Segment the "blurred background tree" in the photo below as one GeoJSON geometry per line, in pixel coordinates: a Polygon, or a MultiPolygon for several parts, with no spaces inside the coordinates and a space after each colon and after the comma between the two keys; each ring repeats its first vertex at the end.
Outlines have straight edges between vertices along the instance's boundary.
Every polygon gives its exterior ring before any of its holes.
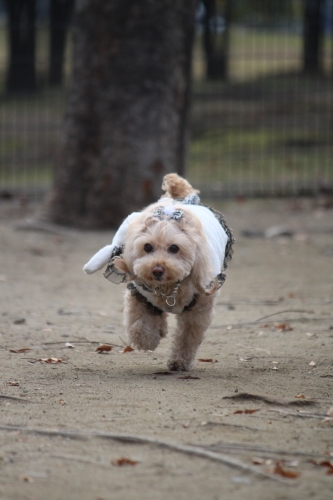
{"type": "Polygon", "coordinates": [[[49,206],[52,219],[66,224],[87,225],[113,225],[131,210],[142,206],[159,195],[163,173],[173,170],[184,173],[207,196],[260,195],[314,193],[333,182],[332,101],[333,96],[332,75],[333,0],[204,0],[200,1],[140,0],[77,0],[75,22],[71,22],[74,0],[0,0],[0,90],[1,94],[0,127],[0,192],[24,193],[25,197],[41,197],[54,185],[49,206]],[[194,89],[191,93],[191,63],[194,89]]]}
{"type": "Polygon", "coordinates": [[[74,5],[74,0],[51,0],[42,4],[36,0],[5,0],[5,6],[8,17],[8,39],[9,53],[6,83],[6,91],[22,93],[37,90],[36,59],[36,29],[38,14],[49,16],[49,73],[48,80],[51,85],[61,85],[63,81],[64,57],[67,35],[72,12],[74,5]]]}
{"type": "Polygon", "coordinates": [[[203,26],[203,44],[206,61],[206,75],[208,79],[227,79],[228,71],[229,47],[229,34],[232,17],[232,0],[203,0],[198,14],[203,26]]]}
{"type": "Polygon", "coordinates": [[[305,0],[304,17],[304,37],[303,48],[304,52],[303,61],[303,69],[305,73],[314,74],[322,74],[324,69],[323,66],[323,52],[324,30],[324,23],[325,19],[324,14],[324,10],[325,0],[305,0]]]}
{"type": "Polygon", "coordinates": [[[59,85],[63,84],[64,60],[67,33],[74,5],[74,0],[50,0],[50,13],[49,17],[50,29],[50,36],[49,83],[52,85],[59,85]]]}
{"type": "Polygon", "coordinates": [[[8,15],[9,61],[6,80],[6,88],[9,92],[32,91],[36,90],[35,41],[36,0],[5,0],[5,5],[8,15]]]}
{"type": "Polygon", "coordinates": [[[159,2],[155,0],[116,0],[107,2],[103,0],[77,0],[73,23],[73,79],[67,107],[62,159],[55,173],[55,186],[49,200],[49,213],[52,220],[59,223],[88,227],[108,227],[117,225],[131,212],[155,200],[161,194],[161,180],[164,174],[175,171],[183,173],[185,164],[191,72],[192,49],[194,36],[196,0],[166,0],[159,2]]]}

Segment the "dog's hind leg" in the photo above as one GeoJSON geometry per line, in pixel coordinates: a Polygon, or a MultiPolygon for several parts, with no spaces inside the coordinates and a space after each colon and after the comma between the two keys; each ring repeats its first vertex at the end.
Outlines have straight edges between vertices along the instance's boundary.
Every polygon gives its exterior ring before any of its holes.
{"type": "Polygon", "coordinates": [[[170,358],[168,361],[168,369],[175,371],[190,371],[193,367],[196,353],[204,337],[204,335],[212,320],[213,316],[213,310],[216,294],[210,296],[200,295],[195,306],[192,311],[184,312],[177,316],[178,322],[177,329],[173,340],[170,358]]]}
{"type": "Polygon", "coordinates": [[[131,295],[131,291],[127,290],[125,296],[124,323],[129,342],[133,347],[139,350],[155,350],[161,339],[167,335],[167,313],[155,314],[148,310],[146,304],[137,301],[137,299],[131,295]]]}

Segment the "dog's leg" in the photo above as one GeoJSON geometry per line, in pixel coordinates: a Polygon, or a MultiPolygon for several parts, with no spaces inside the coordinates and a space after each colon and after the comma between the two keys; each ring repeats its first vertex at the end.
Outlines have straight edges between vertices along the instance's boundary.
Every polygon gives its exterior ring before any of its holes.
{"type": "Polygon", "coordinates": [[[211,323],[213,316],[213,310],[216,294],[208,296],[204,295],[200,295],[196,304],[193,310],[183,313],[177,316],[178,322],[177,329],[173,341],[170,357],[168,361],[168,369],[176,371],[189,371],[193,368],[196,353],[204,337],[205,332],[211,323]]]}
{"type": "Polygon", "coordinates": [[[139,350],[155,350],[161,339],[167,335],[167,314],[154,315],[148,311],[146,305],[137,301],[135,297],[132,296],[129,290],[127,290],[125,296],[124,322],[130,345],[139,350]]]}

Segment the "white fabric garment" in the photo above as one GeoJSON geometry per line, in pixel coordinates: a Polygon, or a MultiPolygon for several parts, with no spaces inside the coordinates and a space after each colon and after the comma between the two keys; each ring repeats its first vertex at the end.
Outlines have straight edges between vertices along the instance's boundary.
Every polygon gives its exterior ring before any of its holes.
{"type": "Polygon", "coordinates": [[[121,247],[124,243],[129,225],[133,222],[133,220],[139,216],[141,212],[134,212],[126,218],[117,231],[112,241],[111,245],[107,245],[101,249],[88,261],[83,268],[83,271],[87,274],[91,274],[101,269],[108,264],[110,258],[113,251],[116,247],[121,247]]]}
{"type": "Polygon", "coordinates": [[[221,272],[223,265],[228,237],[218,220],[208,208],[200,205],[186,205],[182,208],[191,212],[200,220],[211,249],[211,254],[210,258],[212,265],[212,270],[216,276],[221,272]]]}
{"type": "MultiPolygon", "coordinates": [[[[218,220],[209,208],[200,205],[188,204],[183,204],[172,199],[165,197],[160,200],[159,207],[162,207],[164,214],[172,218],[173,214],[176,210],[180,210],[186,215],[187,210],[197,217],[201,223],[210,246],[210,258],[212,265],[212,269],[215,276],[219,275],[223,267],[226,246],[229,238],[218,220]]],[[[116,247],[121,247],[124,243],[129,225],[142,213],[140,212],[134,212],[126,218],[117,231],[111,244],[104,247],[95,254],[84,267],[83,269],[86,274],[91,274],[99,270],[108,264],[110,258],[113,251],[116,247]]]]}

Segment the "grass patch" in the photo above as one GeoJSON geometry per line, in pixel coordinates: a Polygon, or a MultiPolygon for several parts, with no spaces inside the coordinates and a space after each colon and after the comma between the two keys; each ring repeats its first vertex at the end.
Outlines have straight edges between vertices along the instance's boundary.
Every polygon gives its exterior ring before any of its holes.
{"type": "Polygon", "coordinates": [[[306,184],[313,181],[313,185],[332,182],[333,178],[333,167],[331,159],[333,155],[333,146],[326,136],[314,135],[306,133],[296,132],[286,135],[285,130],[272,130],[261,129],[246,131],[241,130],[231,131],[219,130],[206,131],[203,137],[192,141],[189,152],[188,177],[196,185],[211,183],[213,185],[217,183],[246,185],[250,188],[251,184],[270,183],[274,192],[274,185],[295,183],[306,184]]]}

